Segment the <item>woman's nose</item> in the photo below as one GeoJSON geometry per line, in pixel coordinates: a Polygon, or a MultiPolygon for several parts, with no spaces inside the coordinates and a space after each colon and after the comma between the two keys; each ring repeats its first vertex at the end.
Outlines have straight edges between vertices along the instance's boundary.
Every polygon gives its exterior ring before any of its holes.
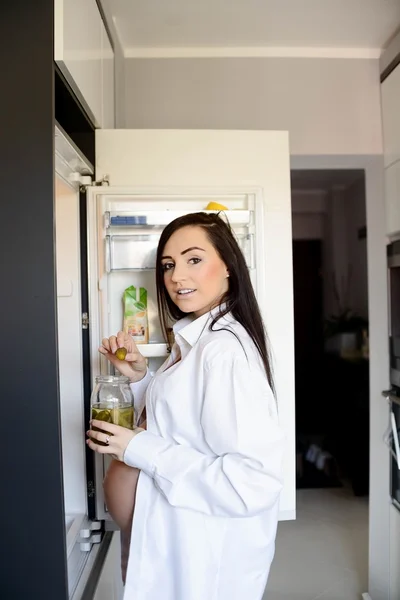
{"type": "Polygon", "coordinates": [[[182,281],[185,280],[185,272],[184,267],[176,264],[173,270],[172,276],[171,278],[174,283],[177,283],[182,281]]]}

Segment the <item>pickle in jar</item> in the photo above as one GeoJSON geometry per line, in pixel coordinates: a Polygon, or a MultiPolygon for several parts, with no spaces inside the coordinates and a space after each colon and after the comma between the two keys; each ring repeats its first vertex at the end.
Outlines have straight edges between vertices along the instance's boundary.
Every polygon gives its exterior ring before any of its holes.
{"type": "MultiPolygon", "coordinates": [[[[112,414],[112,409],[105,408],[99,405],[92,405],[91,416],[92,420],[98,420],[109,423],[113,423],[111,412],[112,414]]],[[[104,433],[104,431],[94,426],[93,425],[92,430],[104,433]]],[[[92,440],[99,445],[105,446],[106,444],[97,440],[92,440]]]]}
{"type": "Polygon", "coordinates": [[[114,424],[133,430],[134,415],[134,411],[133,406],[130,407],[121,407],[115,410],[115,415],[112,416],[116,418],[113,421],[114,424]]]}
{"type": "MultiPolygon", "coordinates": [[[[121,426],[132,430],[134,425],[134,410],[133,406],[119,406],[107,408],[98,403],[97,405],[92,405],[92,420],[99,420],[121,426]]],[[[104,430],[102,430],[93,426],[92,430],[104,433],[104,430]]],[[[96,440],[92,440],[101,445],[105,445],[105,444],[96,440]]]]}

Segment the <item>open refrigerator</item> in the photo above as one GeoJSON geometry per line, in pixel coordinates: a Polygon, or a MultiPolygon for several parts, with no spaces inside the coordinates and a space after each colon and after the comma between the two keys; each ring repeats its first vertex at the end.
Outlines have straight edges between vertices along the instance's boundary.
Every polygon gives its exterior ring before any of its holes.
{"type": "Polygon", "coordinates": [[[292,295],[290,175],[287,136],[281,132],[219,132],[100,130],[96,132],[96,166],[90,165],[60,129],[55,139],[61,149],[56,155],[56,177],[70,190],[68,198],[56,193],[57,215],[57,252],[61,411],[67,539],[69,561],[70,599],[81,600],[92,586],[92,599],[103,600],[103,595],[96,596],[91,579],[98,581],[101,575],[93,570],[110,572],[104,600],[119,600],[122,592],[118,580],[119,540],[105,503],[102,484],[110,459],[89,450],[84,443],[90,415],[90,395],[97,375],[113,374],[113,367],[98,351],[102,338],[114,335],[123,328],[123,292],[130,286],[147,289],[148,343],[138,345],[154,373],[168,357],[171,342],[163,339],[157,312],[155,277],[156,248],[163,228],[174,219],[190,212],[204,211],[211,201],[227,206],[223,216],[230,224],[244,255],[273,348],[275,379],[282,421],[288,440],[285,467],[286,482],[281,505],[281,519],[295,518],[293,316],[292,295]]]}

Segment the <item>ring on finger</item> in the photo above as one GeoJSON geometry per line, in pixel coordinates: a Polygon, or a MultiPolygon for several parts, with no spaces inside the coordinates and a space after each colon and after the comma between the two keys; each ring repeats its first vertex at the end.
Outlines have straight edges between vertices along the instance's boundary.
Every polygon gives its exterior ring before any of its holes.
{"type": "Polygon", "coordinates": [[[110,435],[106,435],[105,442],[106,445],[109,445],[110,441],[110,435]]]}

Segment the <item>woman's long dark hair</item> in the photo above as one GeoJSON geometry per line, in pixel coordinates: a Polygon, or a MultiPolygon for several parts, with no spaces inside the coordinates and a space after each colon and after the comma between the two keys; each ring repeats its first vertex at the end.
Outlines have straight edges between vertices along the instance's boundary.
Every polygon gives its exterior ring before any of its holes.
{"type": "Polygon", "coordinates": [[[187,315],[178,308],[171,299],[164,284],[164,273],[161,260],[165,246],[172,234],[183,227],[192,226],[201,227],[206,233],[209,240],[226,266],[229,274],[229,289],[221,300],[220,312],[216,316],[209,327],[211,331],[220,318],[229,312],[247,331],[254,343],[261,357],[270,386],[274,390],[272,370],[266,333],[245,260],[241,250],[228,223],[215,213],[198,212],[185,215],[174,220],[165,227],[161,235],[157,250],[156,271],[157,296],[159,315],[164,337],[167,341],[167,330],[169,320],[178,320],[187,315]],[[223,304],[227,305],[222,308],[223,304]]]}

